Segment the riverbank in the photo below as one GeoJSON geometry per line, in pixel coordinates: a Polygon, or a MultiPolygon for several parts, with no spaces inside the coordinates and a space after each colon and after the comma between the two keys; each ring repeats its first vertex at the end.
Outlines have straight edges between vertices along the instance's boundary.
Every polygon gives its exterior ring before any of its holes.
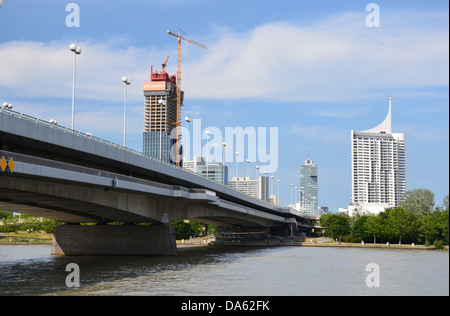
{"type": "Polygon", "coordinates": [[[31,232],[31,233],[24,231],[19,231],[12,233],[0,233],[0,245],[16,245],[39,244],[52,244],[53,234],[39,231],[40,232],[31,232]]]}
{"type": "MultiPolygon", "coordinates": [[[[390,249],[436,250],[435,246],[430,246],[411,244],[393,244],[385,243],[381,244],[365,243],[352,243],[336,242],[329,238],[322,237],[318,238],[278,238],[268,241],[246,240],[232,240],[230,241],[216,240],[214,236],[208,236],[206,237],[201,237],[178,240],[176,242],[177,247],[198,246],[210,246],[231,245],[240,246],[238,245],[255,246],[292,246],[317,247],[359,248],[390,249]]],[[[52,244],[53,234],[41,233],[34,233],[30,235],[24,232],[19,234],[5,235],[0,235],[0,245],[39,245],[52,244]]],[[[449,246],[445,246],[442,250],[449,251],[449,246]]]]}
{"type": "MultiPolygon", "coordinates": [[[[329,238],[319,237],[321,238],[302,238],[294,237],[292,238],[272,238],[269,240],[262,241],[254,240],[234,240],[226,241],[220,240],[211,242],[210,245],[244,245],[267,246],[294,246],[313,247],[352,248],[361,248],[384,249],[398,249],[421,250],[436,250],[436,246],[430,246],[411,244],[392,244],[386,243],[382,244],[360,243],[352,243],[336,242],[329,238]]],[[[443,251],[449,251],[449,246],[444,246],[443,251]]]]}

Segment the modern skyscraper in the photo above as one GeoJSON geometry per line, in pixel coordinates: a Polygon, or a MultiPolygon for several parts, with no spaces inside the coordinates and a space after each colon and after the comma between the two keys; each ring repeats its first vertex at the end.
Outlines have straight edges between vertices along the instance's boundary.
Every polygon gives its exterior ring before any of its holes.
{"type": "Polygon", "coordinates": [[[394,207],[399,206],[406,192],[406,138],[404,133],[392,133],[391,128],[391,96],[389,99],[389,111],[384,121],[379,125],[369,130],[358,132],[351,130],[351,154],[352,176],[352,202],[353,206],[360,206],[369,211],[371,207],[374,208],[381,206],[388,207],[394,207]]]}
{"type": "Polygon", "coordinates": [[[313,161],[309,159],[309,153],[308,158],[305,162],[305,164],[300,166],[300,211],[307,215],[318,215],[318,167],[313,161]]]}
{"type": "MultiPolygon", "coordinates": [[[[167,162],[175,162],[176,149],[174,145],[177,139],[176,135],[171,136],[172,130],[174,135],[176,126],[174,122],[177,122],[176,83],[176,75],[170,76],[165,70],[153,72],[153,66],[151,71],[150,82],[143,82],[143,91],[145,99],[145,115],[143,139],[143,150],[144,154],[148,155],[167,162]]],[[[184,92],[181,92],[181,102],[183,102],[184,92]]]]}

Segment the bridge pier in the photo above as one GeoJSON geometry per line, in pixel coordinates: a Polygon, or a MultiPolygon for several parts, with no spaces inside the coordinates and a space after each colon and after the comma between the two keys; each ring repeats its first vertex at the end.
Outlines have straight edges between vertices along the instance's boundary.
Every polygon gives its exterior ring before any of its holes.
{"type": "Polygon", "coordinates": [[[144,256],[153,255],[177,255],[175,235],[173,226],[163,225],[150,225],[146,226],[134,225],[124,225],[120,226],[110,225],[96,225],[92,226],[80,225],[60,225],[56,227],[52,244],[52,255],[58,256],[87,255],[140,255],[144,256]]]}

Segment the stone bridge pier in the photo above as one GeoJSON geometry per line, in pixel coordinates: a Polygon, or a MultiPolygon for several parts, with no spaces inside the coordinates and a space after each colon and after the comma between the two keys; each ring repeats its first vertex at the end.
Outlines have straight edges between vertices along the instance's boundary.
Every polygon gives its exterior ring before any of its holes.
{"type": "Polygon", "coordinates": [[[140,255],[144,256],[159,255],[177,255],[177,251],[174,228],[171,226],[162,224],[140,225],[106,225],[102,224],[92,225],[64,224],[56,227],[52,244],[52,249],[51,254],[57,256],[103,255],[140,255]]]}

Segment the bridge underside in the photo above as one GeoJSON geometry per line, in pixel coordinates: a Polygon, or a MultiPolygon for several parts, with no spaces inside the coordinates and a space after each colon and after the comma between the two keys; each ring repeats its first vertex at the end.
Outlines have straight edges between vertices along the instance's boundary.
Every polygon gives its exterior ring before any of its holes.
{"type": "Polygon", "coordinates": [[[0,209],[32,215],[51,219],[65,223],[97,223],[118,221],[125,223],[163,223],[163,218],[173,221],[183,219],[188,219],[220,227],[240,226],[247,227],[264,227],[279,226],[283,224],[271,218],[270,214],[265,218],[257,214],[253,215],[243,212],[233,212],[220,207],[218,201],[192,200],[174,197],[170,198],[148,194],[134,194],[109,187],[100,187],[76,186],[72,184],[50,182],[34,179],[3,175],[0,179],[0,209]]]}

